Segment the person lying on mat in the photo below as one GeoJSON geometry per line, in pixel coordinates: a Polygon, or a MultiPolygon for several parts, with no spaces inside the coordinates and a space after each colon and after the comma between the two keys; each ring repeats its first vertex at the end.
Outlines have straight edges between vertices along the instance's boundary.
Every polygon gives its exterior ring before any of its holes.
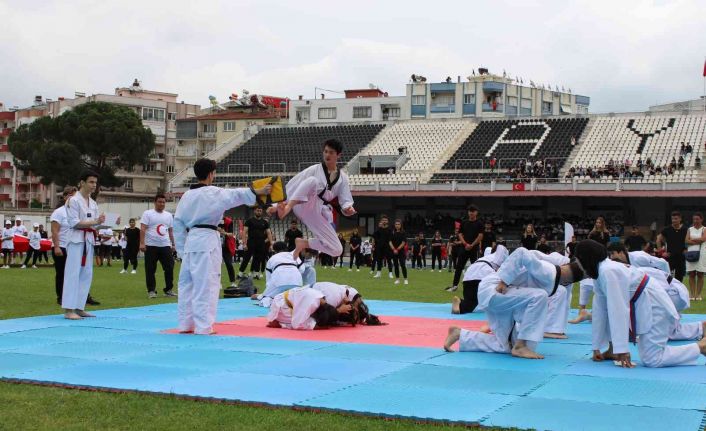
{"type": "Polygon", "coordinates": [[[323,293],[308,286],[304,286],[288,290],[275,296],[272,302],[267,318],[267,326],[273,328],[297,329],[302,330],[325,329],[336,324],[340,315],[336,308],[326,302],[323,293]]]}
{"type": "Polygon", "coordinates": [[[470,265],[464,274],[463,281],[463,300],[455,295],[452,300],[452,314],[461,314],[472,313],[474,310],[483,311],[477,308],[478,304],[478,286],[481,280],[488,275],[496,272],[508,256],[508,250],[502,245],[498,245],[494,254],[489,246],[485,249],[483,257],[470,265]]]}
{"type": "Polygon", "coordinates": [[[383,325],[377,316],[370,314],[368,308],[359,292],[353,287],[330,282],[317,282],[310,287],[322,293],[327,303],[336,308],[339,314],[339,322],[351,324],[353,326],[360,324],[375,326],[383,325]]]}

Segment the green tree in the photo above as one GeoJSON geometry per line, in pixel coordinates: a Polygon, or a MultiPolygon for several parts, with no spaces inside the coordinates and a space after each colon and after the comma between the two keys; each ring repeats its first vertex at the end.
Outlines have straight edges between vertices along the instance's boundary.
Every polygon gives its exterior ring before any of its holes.
{"type": "Polygon", "coordinates": [[[59,185],[76,184],[82,170],[89,169],[96,171],[100,176],[100,185],[107,187],[114,187],[122,185],[123,181],[115,176],[116,170],[145,164],[155,145],[155,137],[149,129],[144,127],[139,116],[131,108],[102,102],[91,102],[75,107],[56,118],[42,117],[28,125],[22,125],[11,134],[8,141],[10,150],[14,157],[19,168],[32,171],[41,178],[42,183],[46,185],[53,183],[59,185]]]}

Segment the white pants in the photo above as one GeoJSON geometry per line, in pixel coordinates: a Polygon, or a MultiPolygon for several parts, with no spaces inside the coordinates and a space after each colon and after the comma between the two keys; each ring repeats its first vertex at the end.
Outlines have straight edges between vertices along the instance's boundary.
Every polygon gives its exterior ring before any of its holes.
{"type": "Polygon", "coordinates": [[[290,200],[302,201],[301,204],[294,206],[293,211],[298,218],[307,226],[315,237],[308,240],[310,248],[314,249],[332,256],[340,256],[343,250],[334,225],[332,211],[330,207],[323,204],[323,202],[317,195],[318,182],[313,176],[302,181],[294,192],[289,197],[290,200]]]}
{"type": "Polygon", "coordinates": [[[83,255],[84,243],[68,243],[66,249],[67,254],[65,267],[62,300],[62,308],[84,310],[86,302],[90,289],[92,280],[94,247],[92,244],[86,244],[86,249],[87,253],[85,262],[85,266],[81,266],[83,255]]]}
{"type": "Polygon", "coordinates": [[[546,322],[544,332],[561,334],[565,334],[568,323],[568,319],[571,297],[570,291],[572,286],[567,287],[562,285],[559,285],[555,293],[548,298],[548,308],[546,322]]]}
{"type": "Polygon", "coordinates": [[[695,322],[683,323],[679,320],[677,320],[669,336],[669,340],[698,340],[704,336],[703,331],[703,327],[702,322],[695,322]]]}
{"type": "Polygon", "coordinates": [[[178,286],[179,293],[178,300],[179,331],[192,331],[196,334],[210,335],[216,319],[217,305],[221,287],[221,275],[222,253],[220,247],[206,252],[189,252],[183,254],[178,286]]]}
{"type": "Polygon", "coordinates": [[[534,349],[538,342],[542,341],[547,311],[547,294],[544,290],[531,288],[509,288],[505,294],[496,293],[492,297],[485,311],[492,334],[462,329],[460,337],[460,351],[478,351],[502,353],[509,353],[511,349],[510,338],[527,341],[528,347],[534,349]],[[515,321],[520,324],[515,326],[515,321]]]}
{"type": "Polygon", "coordinates": [[[315,268],[312,266],[307,266],[303,273],[302,274],[303,285],[312,285],[316,283],[316,277],[317,277],[315,268]]]}
{"type": "Polygon", "coordinates": [[[590,297],[593,292],[593,287],[594,279],[584,279],[580,281],[579,286],[580,288],[579,305],[583,307],[587,307],[590,302],[590,297]]]}
{"type": "Polygon", "coordinates": [[[269,308],[273,301],[273,298],[279,294],[284,293],[284,292],[297,287],[301,287],[298,285],[279,285],[281,286],[267,288],[263,294],[259,296],[259,301],[258,305],[263,306],[261,307],[269,308]]]}
{"type": "Polygon", "coordinates": [[[653,304],[652,309],[652,326],[649,332],[639,335],[637,344],[641,360],[646,367],[665,367],[683,365],[697,365],[697,360],[700,355],[700,349],[696,343],[678,346],[671,346],[667,345],[670,334],[678,321],[664,307],[659,304],[653,304]]]}

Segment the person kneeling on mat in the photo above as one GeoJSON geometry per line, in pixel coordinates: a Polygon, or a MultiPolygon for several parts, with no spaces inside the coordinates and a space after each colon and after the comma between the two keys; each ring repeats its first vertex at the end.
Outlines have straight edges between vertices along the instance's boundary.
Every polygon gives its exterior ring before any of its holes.
{"type": "Polygon", "coordinates": [[[302,330],[324,329],[336,325],[339,315],[335,307],[327,303],[322,293],[306,285],[289,290],[274,297],[267,318],[267,326],[273,328],[297,329],[302,330]]]}
{"type": "Polygon", "coordinates": [[[508,249],[501,245],[498,245],[494,253],[489,246],[484,252],[484,256],[469,266],[464,274],[463,281],[463,300],[455,295],[452,300],[452,314],[461,314],[472,313],[474,310],[483,311],[477,308],[478,304],[478,286],[482,279],[488,275],[496,272],[508,256],[508,249]]]}
{"type": "Polygon", "coordinates": [[[338,318],[340,323],[346,323],[355,326],[358,324],[363,324],[371,326],[377,326],[384,325],[377,316],[370,314],[368,308],[359,292],[353,287],[330,282],[317,282],[310,287],[322,293],[327,303],[336,308],[339,314],[338,318]]]}

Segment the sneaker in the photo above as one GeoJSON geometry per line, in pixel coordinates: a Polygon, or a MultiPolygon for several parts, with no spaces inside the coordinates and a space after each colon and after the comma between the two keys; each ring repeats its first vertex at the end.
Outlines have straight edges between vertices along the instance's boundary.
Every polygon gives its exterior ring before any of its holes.
{"type": "Polygon", "coordinates": [[[404,285],[408,285],[409,284],[407,279],[404,280],[404,285]]]}
{"type": "Polygon", "coordinates": [[[89,295],[87,298],[86,303],[86,304],[95,306],[100,305],[100,302],[97,301],[89,295]]]}
{"type": "Polygon", "coordinates": [[[21,269],[26,269],[27,268],[26,265],[23,264],[21,267],[21,269]]]}
{"type": "Polygon", "coordinates": [[[157,293],[152,291],[150,292],[148,292],[148,298],[151,299],[157,298],[157,293]]]}
{"type": "Polygon", "coordinates": [[[138,273],[137,272],[136,270],[133,270],[129,273],[134,274],[138,273]]]}
{"type": "Polygon", "coordinates": [[[360,269],[355,270],[358,272],[360,272],[360,269]]]}
{"type": "Polygon", "coordinates": [[[230,285],[230,287],[234,287],[233,288],[237,287],[237,284],[234,282],[233,281],[230,285]]]}
{"type": "MultiPolygon", "coordinates": [[[[177,297],[178,295],[171,290],[164,292],[165,297],[177,297]]],[[[156,298],[156,295],[155,296],[156,298]]]]}
{"type": "Polygon", "coordinates": [[[392,272],[388,273],[390,279],[394,278],[392,273],[390,273],[392,272]]]}
{"type": "Polygon", "coordinates": [[[394,282],[395,285],[398,285],[400,283],[399,279],[396,279],[394,282]]]}
{"type": "Polygon", "coordinates": [[[450,292],[454,292],[459,288],[456,286],[450,286],[445,289],[445,291],[450,292]]]}
{"type": "Polygon", "coordinates": [[[352,272],[352,269],[348,269],[348,272],[352,272]]]}
{"type": "Polygon", "coordinates": [[[124,269],[120,271],[120,274],[124,274],[128,272],[128,271],[124,269]]]}
{"type": "Polygon", "coordinates": [[[32,265],[33,270],[34,269],[38,269],[39,268],[35,265],[32,265]]]}
{"type": "Polygon", "coordinates": [[[375,278],[380,278],[381,276],[380,272],[378,272],[372,277],[375,278]]]}

